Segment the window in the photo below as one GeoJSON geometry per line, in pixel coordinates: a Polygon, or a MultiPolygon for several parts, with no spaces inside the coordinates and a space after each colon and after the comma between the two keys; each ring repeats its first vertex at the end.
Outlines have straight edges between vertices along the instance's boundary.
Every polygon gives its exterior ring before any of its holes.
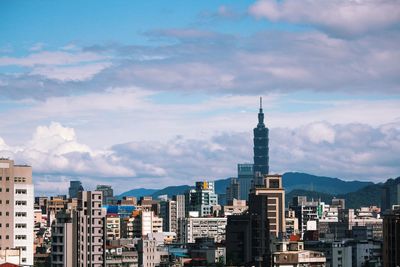
{"type": "Polygon", "coordinates": [[[25,240],[26,239],[26,235],[17,235],[14,237],[18,240],[25,240]]]}
{"type": "Polygon", "coordinates": [[[27,194],[27,190],[25,189],[16,189],[15,192],[17,194],[27,194]]]}
{"type": "Polygon", "coordinates": [[[27,227],[26,224],[20,223],[18,223],[14,226],[17,228],[26,228],[27,227]]]}
{"type": "Polygon", "coordinates": [[[17,217],[26,217],[27,215],[27,213],[25,212],[16,212],[15,215],[17,217]]]}
{"type": "Polygon", "coordinates": [[[6,177],[6,181],[9,181],[9,177],[6,177]]]}
{"type": "Polygon", "coordinates": [[[6,188],[6,192],[9,192],[9,188],[6,188]]]}
{"type": "Polygon", "coordinates": [[[16,201],[15,204],[18,205],[27,205],[27,201],[16,201]]]}

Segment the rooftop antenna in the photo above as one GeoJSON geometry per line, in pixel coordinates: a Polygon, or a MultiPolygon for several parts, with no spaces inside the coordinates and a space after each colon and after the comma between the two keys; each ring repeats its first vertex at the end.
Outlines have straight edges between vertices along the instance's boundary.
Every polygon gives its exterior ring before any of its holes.
{"type": "Polygon", "coordinates": [[[260,97],[260,110],[262,110],[262,97],[260,97]]]}

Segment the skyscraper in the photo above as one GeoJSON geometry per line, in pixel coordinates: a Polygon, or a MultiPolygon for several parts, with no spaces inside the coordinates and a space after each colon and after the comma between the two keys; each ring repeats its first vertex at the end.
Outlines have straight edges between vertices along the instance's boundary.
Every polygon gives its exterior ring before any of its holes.
{"type": "Polygon", "coordinates": [[[14,165],[14,161],[0,158],[0,246],[0,250],[16,249],[20,249],[21,253],[21,265],[28,265],[33,266],[33,242],[34,214],[33,210],[34,204],[34,196],[32,180],[32,167],[24,165],[14,165]]]}
{"type": "Polygon", "coordinates": [[[248,196],[251,188],[252,182],[254,178],[253,164],[249,163],[245,163],[243,164],[238,164],[237,168],[238,170],[238,177],[240,193],[240,199],[244,200],[248,200],[248,196]]]}
{"type": "Polygon", "coordinates": [[[264,120],[264,115],[262,107],[262,98],[260,98],[260,107],[258,115],[258,122],[257,127],[253,129],[254,137],[254,165],[253,169],[255,176],[255,184],[259,183],[257,177],[263,177],[264,175],[268,175],[269,171],[269,141],[268,134],[269,130],[265,127],[264,120]]]}
{"type": "Polygon", "coordinates": [[[69,193],[69,197],[72,198],[76,198],[78,197],[78,193],[79,191],[83,191],[84,189],[80,181],[70,181],[69,193]]]}

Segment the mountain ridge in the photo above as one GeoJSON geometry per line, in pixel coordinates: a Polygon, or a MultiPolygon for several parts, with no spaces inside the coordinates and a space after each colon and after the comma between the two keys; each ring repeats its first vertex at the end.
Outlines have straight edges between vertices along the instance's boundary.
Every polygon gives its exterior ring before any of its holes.
{"type": "MultiPolygon", "coordinates": [[[[344,194],[356,191],[368,185],[373,185],[375,183],[355,180],[353,181],[347,181],[337,178],[322,176],[318,176],[310,174],[298,172],[288,172],[283,174],[283,186],[285,189],[287,194],[294,190],[317,191],[317,192],[333,194],[344,194]],[[313,190],[309,190],[311,186],[313,190]]],[[[167,195],[170,197],[177,194],[181,194],[190,189],[194,188],[194,186],[186,185],[180,185],[176,186],[170,186],[160,189],[152,189],[140,188],[127,191],[119,195],[118,198],[122,198],[124,196],[133,196],[138,197],[148,195],[150,195],[156,198],[161,195],[167,195]]],[[[224,194],[226,188],[230,182],[230,178],[220,179],[214,180],[215,184],[215,190],[217,194],[224,194]]]]}

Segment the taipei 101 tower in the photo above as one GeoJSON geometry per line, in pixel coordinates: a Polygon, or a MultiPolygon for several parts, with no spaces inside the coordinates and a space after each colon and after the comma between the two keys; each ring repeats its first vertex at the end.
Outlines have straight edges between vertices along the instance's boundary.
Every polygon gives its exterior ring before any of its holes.
{"type": "Polygon", "coordinates": [[[268,128],[265,127],[264,120],[264,115],[262,107],[262,99],[260,96],[260,107],[258,115],[258,122],[257,127],[253,129],[254,135],[254,169],[255,181],[254,179],[255,185],[261,185],[263,182],[263,175],[268,175],[269,171],[269,140],[268,136],[269,132],[268,128]]]}

